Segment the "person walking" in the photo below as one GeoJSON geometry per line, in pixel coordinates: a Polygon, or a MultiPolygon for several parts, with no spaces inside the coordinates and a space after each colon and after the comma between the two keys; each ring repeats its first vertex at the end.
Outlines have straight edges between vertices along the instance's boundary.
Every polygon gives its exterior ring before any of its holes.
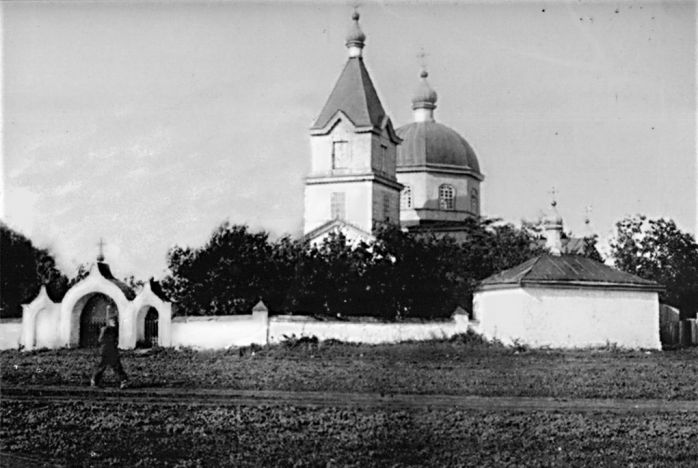
{"type": "Polygon", "coordinates": [[[117,324],[113,307],[110,303],[107,307],[107,325],[101,329],[99,338],[101,359],[91,379],[90,384],[93,387],[98,387],[103,373],[109,366],[116,373],[119,379],[121,389],[126,388],[128,384],[127,375],[124,370],[120,360],[117,341],[118,337],[117,324]]]}

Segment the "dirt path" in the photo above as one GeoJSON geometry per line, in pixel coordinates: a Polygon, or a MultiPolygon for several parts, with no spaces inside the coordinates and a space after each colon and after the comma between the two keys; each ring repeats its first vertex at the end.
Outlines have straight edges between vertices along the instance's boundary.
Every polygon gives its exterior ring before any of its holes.
{"type": "Polygon", "coordinates": [[[573,412],[606,411],[626,413],[645,412],[681,412],[698,413],[698,401],[667,400],[571,399],[516,397],[492,397],[425,394],[381,394],[359,393],[267,391],[223,389],[145,388],[131,388],[123,390],[112,388],[98,389],[71,386],[59,387],[13,387],[3,386],[0,390],[0,400],[63,401],[103,401],[129,403],[202,405],[211,406],[257,406],[261,405],[327,407],[358,407],[383,409],[396,408],[450,408],[495,411],[564,411],[573,412]]]}

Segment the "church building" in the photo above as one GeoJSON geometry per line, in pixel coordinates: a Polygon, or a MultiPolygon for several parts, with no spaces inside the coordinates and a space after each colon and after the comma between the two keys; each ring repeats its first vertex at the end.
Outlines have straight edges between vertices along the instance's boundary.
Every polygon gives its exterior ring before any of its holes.
{"type": "Polygon", "coordinates": [[[427,81],[428,73],[422,70],[420,83],[412,99],[412,105],[414,121],[397,129],[398,135],[403,141],[398,148],[397,173],[398,180],[403,186],[401,194],[401,224],[406,227],[426,227],[430,228],[457,227],[465,218],[480,215],[480,183],[485,178],[480,171],[477,156],[468,142],[456,131],[436,121],[434,115],[437,99],[437,95],[427,81]]]}
{"type": "Polygon", "coordinates": [[[521,264],[484,279],[475,291],[473,303],[473,329],[488,339],[495,339],[509,345],[517,343],[533,347],[549,347],[553,348],[618,346],[624,348],[661,349],[658,293],[664,289],[659,284],[616,269],[585,256],[564,253],[561,238],[563,220],[552,203],[551,213],[545,220],[547,253],[536,256],[521,264]]]}
{"type": "Polygon", "coordinates": [[[366,37],[359,25],[359,13],[354,12],[352,26],[346,38],[348,60],[328,99],[310,130],[311,150],[311,170],[305,182],[304,232],[306,240],[312,243],[319,242],[331,232],[341,232],[351,241],[371,241],[376,228],[385,224],[398,224],[409,230],[429,229],[433,230],[456,229],[465,218],[480,215],[480,182],[484,179],[475,152],[465,139],[454,130],[434,120],[437,95],[427,81],[427,71],[422,72],[421,81],[412,99],[414,121],[396,130],[382,104],[364,63],[363,54],[366,37]]]}

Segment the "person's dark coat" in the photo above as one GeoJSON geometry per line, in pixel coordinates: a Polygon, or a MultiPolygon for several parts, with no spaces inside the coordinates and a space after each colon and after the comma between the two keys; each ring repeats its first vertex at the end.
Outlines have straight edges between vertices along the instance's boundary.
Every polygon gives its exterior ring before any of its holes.
{"type": "Polygon", "coordinates": [[[112,326],[107,325],[101,329],[98,342],[100,343],[100,351],[102,358],[111,361],[118,359],[119,354],[118,351],[118,335],[117,328],[112,326]]]}

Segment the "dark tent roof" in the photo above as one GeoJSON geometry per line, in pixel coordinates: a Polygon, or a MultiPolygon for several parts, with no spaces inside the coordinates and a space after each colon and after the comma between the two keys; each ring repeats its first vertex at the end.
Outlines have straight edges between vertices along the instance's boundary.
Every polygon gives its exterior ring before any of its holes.
{"type": "Polygon", "coordinates": [[[484,290],[504,288],[532,286],[571,287],[580,287],[604,289],[618,289],[652,291],[662,291],[663,287],[657,283],[616,269],[586,257],[577,255],[563,255],[559,256],[544,254],[533,258],[515,267],[501,272],[487,278],[480,283],[477,290],[484,290]]]}
{"type": "Polygon", "coordinates": [[[326,126],[338,111],[342,111],[352,122],[355,127],[371,127],[380,128],[386,115],[385,111],[378,97],[377,93],[361,57],[355,57],[348,60],[334,88],[320,114],[311,129],[320,129],[326,126]]]}

